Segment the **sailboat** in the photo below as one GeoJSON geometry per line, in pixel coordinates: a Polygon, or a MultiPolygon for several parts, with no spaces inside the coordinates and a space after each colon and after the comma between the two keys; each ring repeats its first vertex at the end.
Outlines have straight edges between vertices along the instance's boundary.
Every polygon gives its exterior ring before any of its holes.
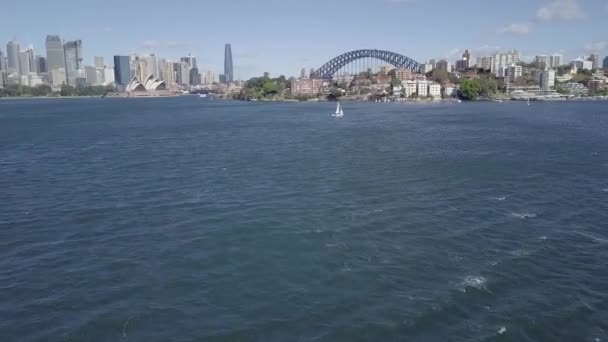
{"type": "Polygon", "coordinates": [[[527,100],[527,105],[530,106],[530,97],[528,97],[527,100]]]}
{"type": "Polygon", "coordinates": [[[344,114],[343,110],[340,104],[338,101],[336,111],[332,116],[336,117],[337,118],[341,118],[345,115],[344,114]]]}

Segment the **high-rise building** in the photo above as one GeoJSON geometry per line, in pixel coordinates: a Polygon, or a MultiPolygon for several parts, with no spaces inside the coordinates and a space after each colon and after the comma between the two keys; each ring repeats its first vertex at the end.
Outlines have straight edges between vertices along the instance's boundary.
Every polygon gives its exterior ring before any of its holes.
{"type": "Polygon", "coordinates": [[[4,55],[1,49],[0,51],[0,71],[5,70],[4,55]]]}
{"type": "Polygon", "coordinates": [[[65,68],[55,68],[50,70],[50,79],[51,83],[55,86],[59,86],[66,83],[67,76],[66,75],[65,68]]]}
{"type": "Polygon", "coordinates": [[[301,79],[305,79],[308,78],[307,72],[306,68],[302,68],[300,72],[300,77],[301,79]]]}
{"type": "Polygon", "coordinates": [[[561,55],[553,54],[555,55],[549,56],[549,60],[550,68],[556,68],[561,65],[561,55]]]}
{"type": "Polygon", "coordinates": [[[190,68],[188,63],[186,62],[178,62],[173,64],[176,77],[176,83],[182,85],[189,85],[190,83],[190,68]]]}
{"type": "Polygon", "coordinates": [[[166,81],[167,86],[171,86],[175,84],[176,83],[175,81],[176,77],[175,76],[175,72],[174,63],[170,61],[163,60],[162,67],[161,72],[162,70],[162,80],[166,81]]]}
{"type": "Polygon", "coordinates": [[[45,43],[46,47],[47,61],[47,67],[49,71],[56,68],[65,68],[65,57],[63,43],[58,35],[47,35],[45,43]]]}
{"type": "Polygon", "coordinates": [[[48,72],[47,63],[47,62],[46,58],[39,55],[35,56],[36,72],[39,74],[43,74],[48,72]]]}
{"type": "Polygon", "coordinates": [[[506,53],[499,53],[495,54],[492,58],[491,65],[491,71],[495,76],[500,77],[505,77],[505,72],[507,67],[520,61],[520,52],[516,50],[512,50],[506,53]]]}
{"type": "Polygon", "coordinates": [[[580,57],[570,62],[570,65],[574,66],[579,70],[592,70],[593,66],[593,62],[587,59],[581,58],[580,57]]]}
{"type": "Polygon", "coordinates": [[[592,69],[594,70],[599,69],[600,65],[600,60],[599,55],[595,54],[591,54],[588,60],[592,62],[592,69]]]}
{"type": "Polygon", "coordinates": [[[26,76],[31,72],[35,72],[30,69],[31,68],[30,57],[30,50],[24,50],[26,51],[21,51],[19,54],[19,74],[22,76],[26,76]]]}
{"type": "Polygon", "coordinates": [[[549,69],[541,71],[538,75],[538,81],[540,86],[542,90],[547,91],[554,87],[555,83],[555,70],[549,69]]]}
{"type": "Polygon", "coordinates": [[[467,69],[473,66],[473,57],[471,53],[468,49],[466,49],[462,56],[461,63],[460,62],[462,69],[467,69]]]}
{"type": "Polygon", "coordinates": [[[104,62],[104,58],[99,56],[95,56],[94,59],[95,68],[99,69],[103,69],[105,67],[104,62]]]}
{"type": "Polygon", "coordinates": [[[112,68],[104,68],[103,84],[106,85],[115,83],[115,78],[114,69],[112,68]]]}
{"type": "Polygon", "coordinates": [[[608,56],[606,56],[603,60],[603,69],[608,70],[608,56]]]}
{"type": "Polygon", "coordinates": [[[231,44],[226,44],[225,47],[224,73],[224,75],[226,84],[227,83],[232,82],[234,81],[234,77],[233,62],[232,55],[231,44]]]}
{"type": "Polygon", "coordinates": [[[189,67],[192,68],[197,68],[197,63],[196,58],[189,54],[188,56],[180,58],[181,62],[185,62],[188,63],[189,67]]]}
{"type": "Polygon", "coordinates": [[[191,85],[195,86],[200,85],[200,76],[198,68],[194,67],[191,67],[189,71],[190,85],[191,85]]]}
{"type": "Polygon", "coordinates": [[[96,85],[97,83],[97,71],[95,67],[93,66],[84,66],[85,76],[87,86],[88,85],[96,85]]]}
{"type": "Polygon", "coordinates": [[[215,83],[216,81],[215,73],[213,71],[209,70],[206,73],[205,80],[205,84],[210,85],[215,83]]]}
{"type": "Polygon", "coordinates": [[[476,68],[484,70],[489,70],[491,69],[492,59],[489,57],[482,57],[476,59],[476,68]]]}
{"type": "Polygon", "coordinates": [[[144,60],[146,65],[146,73],[144,77],[144,81],[148,76],[152,75],[156,78],[158,78],[159,71],[158,70],[158,65],[156,57],[153,53],[149,55],[144,55],[139,58],[143,60],[144,60]]]}
{"type": "Polygon", "coordinates": [[[516,81],[519,77],[521,77],[523,73],[523,69],[522,66],[517,66],[519,65],[512,64],[512,65],[507,67],[505,71],[505,77],[507,82],[512,82],[516,81]]]}
{"type": "Polygon", "coordinates": [[[8,42],[7,47],[7,71],[10,73],[19,73],[20,68],[19,64],[20,60],[20,47],[19,43],[15,40],[8,42]]]}
{"type": "Polygon", "coordinates": [[[64,44],[65,63],[66,67],[67,80],[67,84],[71,86],[76,86],[78,78],[84,79],[83,75],[79,74],[79,69],[82,74],[83,66],[82,40],[76,40],[74,41],[69,41],[64,44]]]}
{"type": "Polygon", "coordinates": [[[449,72],[449,62],[445,60],[441,60],[437,62],[436,61],[435,68],[439,70],[444,70],[449,72]]]}
{"type": "Polygon", "coordinates": [[[121,91],[124,91],[124,87],[128,85],[131,79],[130,59],[129,56],[114,56],[114,80],[117,86],[122,87],[121,91]]]}

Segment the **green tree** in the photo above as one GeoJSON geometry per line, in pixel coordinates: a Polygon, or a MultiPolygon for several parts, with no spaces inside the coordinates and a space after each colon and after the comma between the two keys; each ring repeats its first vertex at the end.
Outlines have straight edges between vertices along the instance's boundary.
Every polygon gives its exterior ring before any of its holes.
{"type": "Polygon", "coordinates": [[[460,85],[460,97],[465,100],[474,100],[479,96],[480,92],[480,87],[477,81],[478,80],[468,79],[467,80],[463,80],[460,85]]]}
{"type": "Polygon", "coordinates": [[[433,81],[438,83],[443,84],[447,83],[450,79],[449,74],[446,70],[443,70],[435,69],[426,74],[427,78],[431,79],[433,81]]]}

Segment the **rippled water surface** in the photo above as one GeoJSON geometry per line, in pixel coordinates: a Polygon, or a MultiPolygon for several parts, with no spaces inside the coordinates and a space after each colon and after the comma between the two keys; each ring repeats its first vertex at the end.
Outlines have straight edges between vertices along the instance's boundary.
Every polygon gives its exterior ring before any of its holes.
{"type": "Polygon", "coordinates": [[[451,103],[419,105],[344,103],[345,118],[332,119],[333,103],[238,103],[186,98],[165,99],[95,99],[0,101],[0,340],[11,341],[608,341],[608,102],[523,103],[451,103]]]}

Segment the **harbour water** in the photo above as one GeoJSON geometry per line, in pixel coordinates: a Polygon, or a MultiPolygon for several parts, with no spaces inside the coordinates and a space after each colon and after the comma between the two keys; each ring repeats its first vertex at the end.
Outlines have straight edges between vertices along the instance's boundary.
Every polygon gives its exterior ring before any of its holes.
{"type": "Polygon", "coordinates": [[[608,341],[608,108],[605,102],[473,103],[386,104],[343,102],[344,119],[331,118],[335,103],[241,103],[185,97],[158,99],[91,99],[0,101],[0,341],[608,341]]]}

